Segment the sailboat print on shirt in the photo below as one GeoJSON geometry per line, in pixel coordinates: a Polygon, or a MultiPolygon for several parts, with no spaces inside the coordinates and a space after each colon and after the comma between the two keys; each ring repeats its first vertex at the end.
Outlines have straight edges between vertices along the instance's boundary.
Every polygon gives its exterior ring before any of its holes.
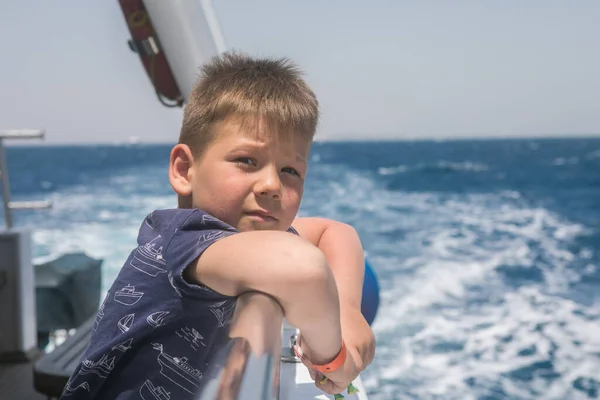
{"type": "Polygon", "coordinates": [[[164,320],[166,316],[171,312],[167,311],[159,311],[151,314],[146,318],[147,323],[155,329],[165,324],[164,320]]]}
{"type": "Polygon", "coordinates": [[[72,382],[71,378],[70,377],[64,388],[62,396],[65,397],[70,396],[76,391],[79,389],[87,391],[89,393],[91,390],[89,383],[85,381],[75,387],[71,386],[72,382]]]}
{"type": "Polygon", "coordinates": [[[217,320],[218,327],[222,327],[226,325],[230,321],[234,311],[235,307],[235,301],[227,300],[217,302],[211,305],[209,310],[216,316],[217,320]]]}
{"type": "Polygon", "coordinates": [[[110,294],[110,292],[107,292],[107,294],[98,311],[94,322],[94,326],[93,330],[96,331],[99,324],[103,318],[104,316],[104,310],[105,304],[110,294]]]}
{"type": "Polygon", "coordinates": [[[131,349],[131,345],[133,341],[133,337],[129,339],[124,341],[117,344],[110,349],[113,350],[117,350],[124,353],[125,352],[130,349],[131,349]]]}
{"type": "Polygon", "coordinates": [[[202,220],[202,224],[207,225],[211,223],[212,222],[221,222],[220,220],[216,218],[211,215],[207,214],[203,214],[202,217],[201,222],[202,220]]]}
{"type": "Polygon", "coordinates": [[[135,313],[130,314],[126,315],[119,320],[117,324],[121,332],[124,333],[128,332],[132,325],[135,317],[135,313]]]}
{"type": "Polygon", "coordinates": [[[144,221],[145,225],[152,230],[154,230],[154,212],[153,212],[147,216],[144,221]]]}
{"type": "Polygon", "coordinates": [[[146,244],[139,246],[135,251],[130,261],[130,265],[142,272],[150,276],[155,277],[160,273],[166,273],[166,262],[163,257],[162,252],[162,246],[156,247],[155,241],[161,237],[159,234],[158,236],[146,244]]]}
{"type": "Polygon", "coordinates": [[[114,368],[114,362],[116,357],[114,356],[109,359],[108,354],[104,354],[98,361],[95,361],[87,359],[83,360],[80,371],[79,370],[79,375],[94,374],[100,377],[105,379],[110,373],[114,368]]]}
{"type": "Polygon", "coordinates": [[[124,353],[132,348],[133,338],[129,338],[118,343],[111,347],[111,349],[103,354],[97,362],[92,359],[86,358],[82,361],[76,376],[71,376],[65,386],[63,393],[63,397],[70,396],[77,392],[76,398],[87,398],[88,395],[78,393],[84,391],[91,392],[91,386],[89,382],[94,382],[98,379],[87,375],[95,375],[101,379],[105,379],[111,374],[115,367],[115,365],[124,353]]]}

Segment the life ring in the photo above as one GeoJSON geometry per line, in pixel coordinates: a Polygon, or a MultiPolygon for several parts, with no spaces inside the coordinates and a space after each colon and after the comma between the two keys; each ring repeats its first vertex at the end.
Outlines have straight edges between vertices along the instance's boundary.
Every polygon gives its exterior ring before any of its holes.
{"type": "Polygon", "coordinates": [[[169,107],[181,107],[184,101],[166,57],[160,46],[160,42],[149,17],[142,0],[119,0],[120,5],[132,39],[128,41],[131,50],[137,53],[155,90],[156,95],[162,104],[169,107]]]}

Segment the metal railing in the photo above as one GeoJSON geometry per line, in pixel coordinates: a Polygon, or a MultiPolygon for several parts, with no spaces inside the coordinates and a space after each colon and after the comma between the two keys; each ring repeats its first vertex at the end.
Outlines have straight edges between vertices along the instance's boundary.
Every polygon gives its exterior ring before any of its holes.
{"type": "Polygon", "coordinates": [[[11,229],[13,226],[12,210],[37,209],[46,209],[52,207],[52,203],[48,201],[26,201],[16,202],[10,200],[10,186],[6,159],[4,147],[4,139],[43,139],[44,135],[44,130],[18,130],[8,130],[0,131],[0,174],[5,224],[7,229],[11,229]]]}
{"type": "Polygon", "coordinates": [[[275,400],[279,398],[280,354],[281,356],[281,331],[283,319],[283,312],[281,307],[275,299],[262,293],[252,292],[243,295],[238,298],[233,318],[230,326],[229,341],[216,356],[211,369],[208,373],[209,380],[197,398],[199,400],[275,400]]]}

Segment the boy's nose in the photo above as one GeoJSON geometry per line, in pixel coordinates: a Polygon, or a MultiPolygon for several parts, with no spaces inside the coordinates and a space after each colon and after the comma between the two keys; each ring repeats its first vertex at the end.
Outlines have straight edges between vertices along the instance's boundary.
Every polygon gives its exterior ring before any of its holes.
{"type": "Polygon", "coordinates": [[[281,196],[281,183],[277,169],[273,168],[265,168],[265,170],[260,176],[255,186],[255,194],[259,196],[264,196],[271,197],[278,200],[281,196]]]}

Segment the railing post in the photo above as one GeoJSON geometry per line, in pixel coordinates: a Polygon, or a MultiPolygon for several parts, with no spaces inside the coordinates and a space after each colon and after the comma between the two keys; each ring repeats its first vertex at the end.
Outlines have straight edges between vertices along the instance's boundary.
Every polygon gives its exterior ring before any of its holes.
{"type": "Polygon", "coordinates": [[[32,264],[32,248],[30,231],[19,229],[13,229],[12,209],[48,208],[52,205],[48,202],[14,202],[10,200],[10,187],[4,143],[4,139],[20,139],[43,138],[44,130],[9,130],[0,132],[0,175],[4,215],[7,230],[0,230],[0,360],[20,361],[34,359],[37,355],[37,327],[35,289],[35,276],[32,264]]]}
{"type": "Polygon", "coordinates": [[[44,135],[44,130],[5,130],[0,132],[0,175],[1,181],[4,216],[6,228],[10,230],[13,226],[12,210],[19,209],[42,209],[49,208],[53,205],[48,201],[34,202],[11,202],[9,177],[5,152],[4,147],[4,139],[43,139],[44,135]]]}
{"type": "Polygon", "coordinates": [[[0,136],[0,173],[2,190],[3,206],[4,215],[5,223],[7,229],[11,229],[13,225],[12,214],[10,206],[10,187],[5,153],[4,148],[4,140],[2,136],[0,136]]]}

